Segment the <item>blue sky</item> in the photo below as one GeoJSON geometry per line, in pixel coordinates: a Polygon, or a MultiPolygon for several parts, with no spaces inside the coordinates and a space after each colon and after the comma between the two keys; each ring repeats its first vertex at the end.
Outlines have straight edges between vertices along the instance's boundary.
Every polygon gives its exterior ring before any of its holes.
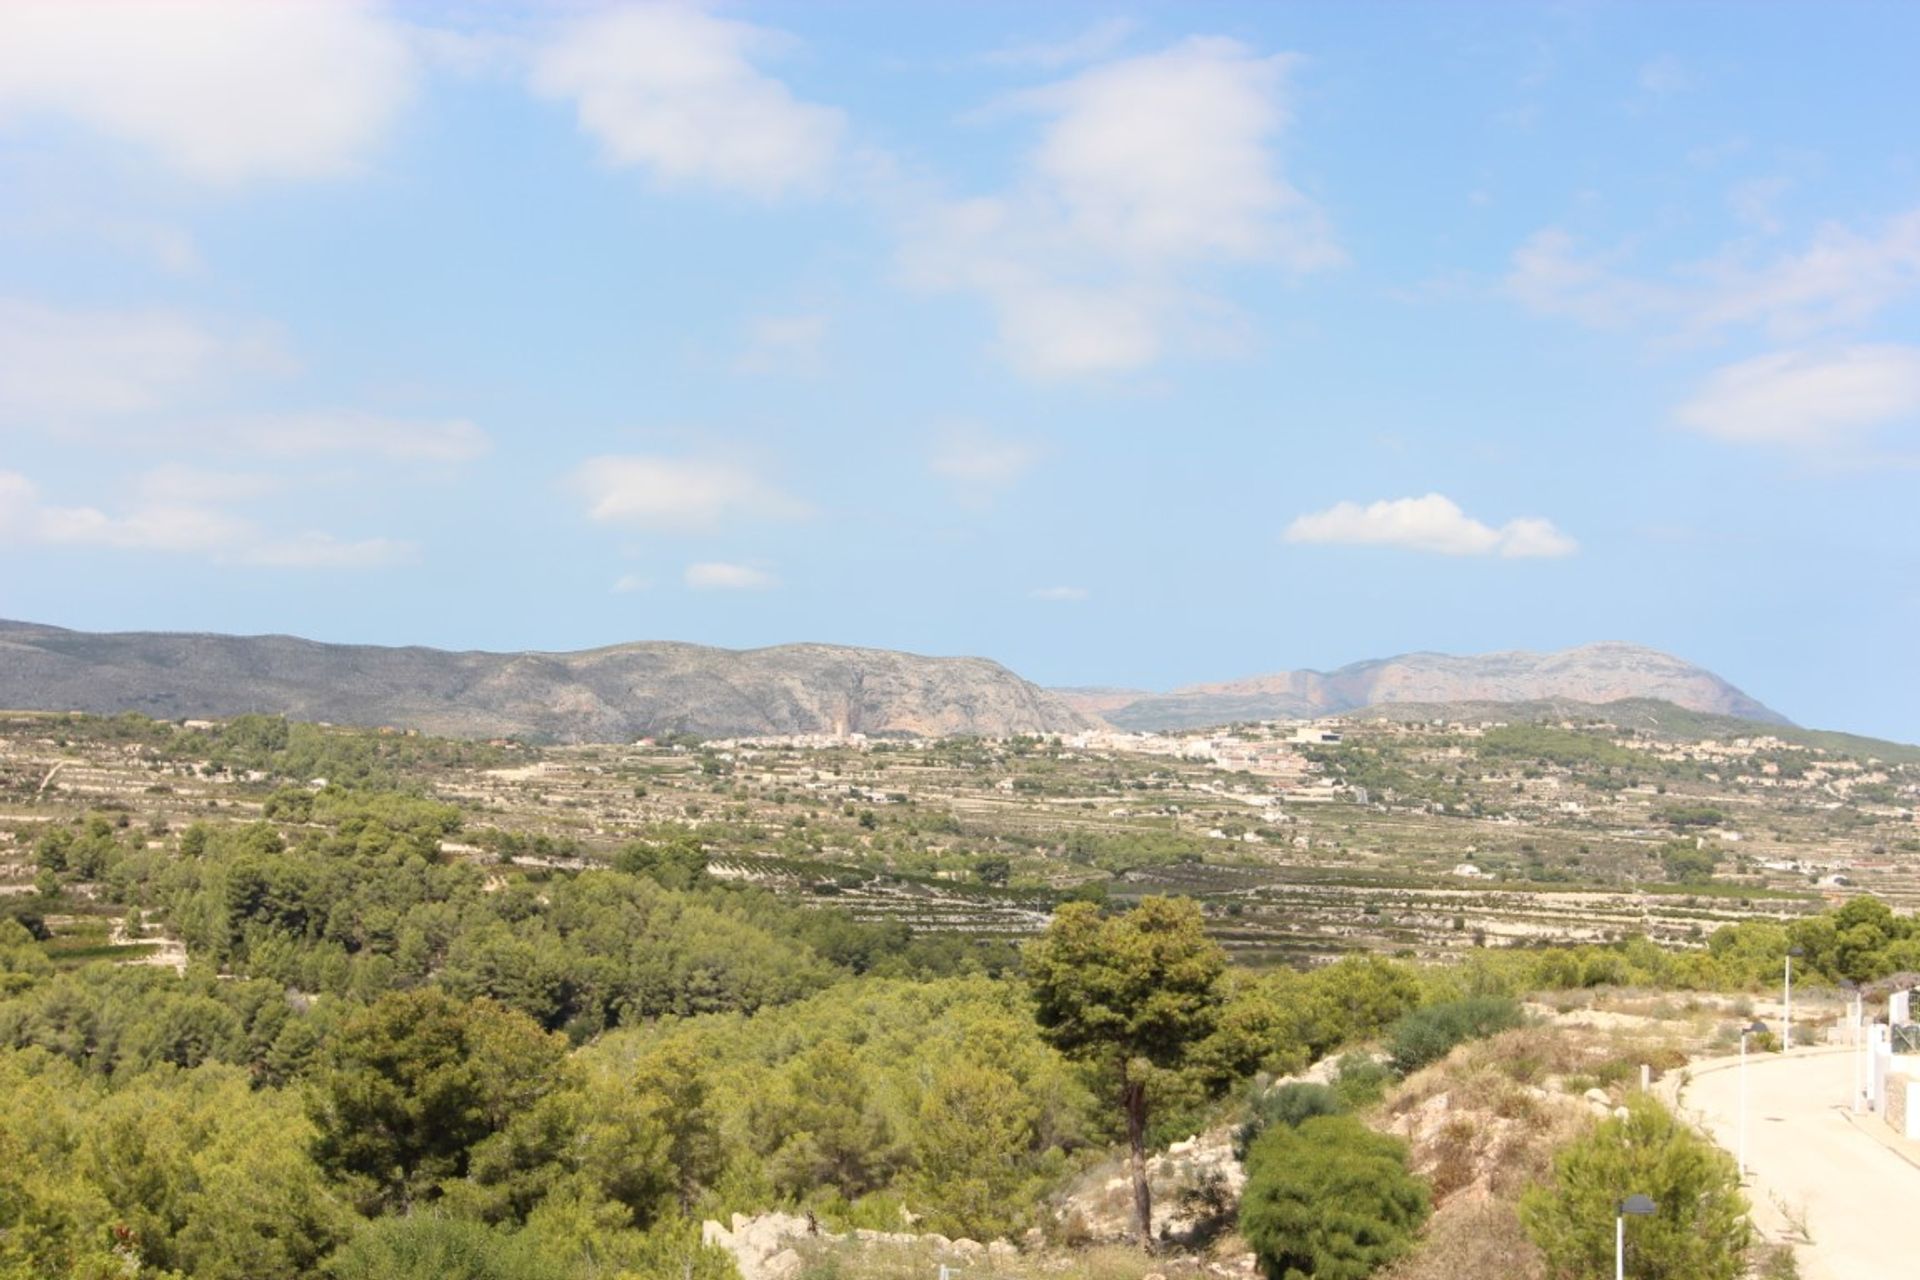
{"type": "Polygon", "coordinates": [[[1920,17],[1915,5],[794,4],[561,6],[29,1],[0,8],[0,615],[92,629],[207,629],[466,648],[569,648],[660,637],[741,646],[813,639],[995,657],[1040,682],[1158,687],[1426,649],[1467,652],[1629,639],[1700,661],[1800,721],[1920,740],[1920,516],[1920,95],[1911,70],[1920,17]]]}

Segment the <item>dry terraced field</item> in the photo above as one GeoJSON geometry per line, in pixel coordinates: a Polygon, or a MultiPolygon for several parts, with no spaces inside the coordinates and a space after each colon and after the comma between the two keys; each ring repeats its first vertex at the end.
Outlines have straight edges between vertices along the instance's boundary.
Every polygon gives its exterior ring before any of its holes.
{"type": "MultiPolygon", "coordinates": [[[[1089,739],[822,744],[688,743],[590,747],[484,746],[339,730],[326,739],[348,760],[379,759],[370,783],[414,788],[461,807],[466,824],[446,856],[511,861],[561,874],[590,874],[630,841],[697,849],[711,875],[925,930],[1013,938],[1038,930],[1063,895],[1185,894],[1202,901],[1219,939],[1250,961],[1300,962],[1355,949],[1433,957],[1470,948],[1644,935],[1677,948],[1696,944],[1722,922],[1811,912],[1826,900],[1868,890],[1906,909],[1920,904],[1920,765],[1760,739],[1670,740],[1599,724],[1505,726],[1351,722],[1339,744],[1291,745],[1286,725],[1172,739],[1089,734],[1089,739]],[[1712,881],[1674,884],[1665,853],[1693,847],[1715,858],[1712,881]]],[[[44,826],[102,812],[161,852],[193,821],[256,821],[277,788],[322,786],[312,770],[237,750],[225,728],[186,731],[136,720],[17,715],[0,718],[0,890],[30,891],[33,843],[44,826]]],[[[113,911],[94,893],[98,916],[68,922],[77,952],[123,947],[130,959],[164,944],[164,933],[107,931],[113,911]]]]}

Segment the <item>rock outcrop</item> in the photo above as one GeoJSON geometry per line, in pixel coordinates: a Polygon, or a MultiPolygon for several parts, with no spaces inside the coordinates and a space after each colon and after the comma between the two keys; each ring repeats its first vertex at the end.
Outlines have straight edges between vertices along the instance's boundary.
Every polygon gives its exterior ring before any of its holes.
{"type": "Polygon", "coordinates": [[[952,1239],[936,1233],[920,1234],[859,1229],[846,1233],[829,1233],[809,1218],[777,1211],[750,1216],[735,1213],[727,1225],[710,1219],[702,1224],[703,1244],[722,1249],[732,1256],[743,1280],[791,1280],[806,1264],[801,1249],[824,1246],[862,1250],[891,1250],[903,1257],[925,1255],[964,1268],[982,1261],[1003,1262],[1017,1257],[1018,1251],[1008,1241],[998,1240],[985,1244],[966,1238],[952,1239]]]}

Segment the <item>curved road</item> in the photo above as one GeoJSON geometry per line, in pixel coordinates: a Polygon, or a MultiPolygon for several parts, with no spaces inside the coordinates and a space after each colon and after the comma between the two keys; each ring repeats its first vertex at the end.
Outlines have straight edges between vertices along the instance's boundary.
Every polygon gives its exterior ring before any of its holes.
{"type": "MultiPolygon", "coordinates": [[[[1848,1108],[1856,1068],[1849,1050],[1812,1049],[1786,1054],[1754,1054],[1747,1063],[1747,1190],[1757,1222],[1770,1238],[1793,1240],[1804,1280],[1866,1280],[1915,1274],[1916,1263],[1911,1231],[1920,1202],[1920,1144],[1900,1141],[1876,1114],[1850,1115],[1848,1108]]],[[[1681,1106],[1731,1154],[1739,1149],[1740,1075],[1736,1060],[1720,1060],[1696,1067],[1681,1095],[1681,1106]]]]}

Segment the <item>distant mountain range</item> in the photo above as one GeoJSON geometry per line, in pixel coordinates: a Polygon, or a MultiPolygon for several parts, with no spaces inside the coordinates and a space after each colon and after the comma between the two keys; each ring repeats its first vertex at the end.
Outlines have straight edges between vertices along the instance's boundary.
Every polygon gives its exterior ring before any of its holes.
{"type": "Polygon", "coordinates": [[[1625,699],[1656,699],[1693,711],[1777,724],[1791,722],[1711,672],[1656,650],[1620,643],[1599,643],[1552,653],[1516,651],[1470,656],[1417,653],[1355,663],[1327,673],[1309,670],[1282,672],[1224,683],[1194,685],[1164,693],[1111,689],[1057,689],[1053,691],[1083,714],[1100,716],[1116,727],[1139,730],[1192,728],[1239,721],[1330,716],[1393,703],[1445,704],[1526,702],[1559,699],[1598,704],[1625,699]]]}
{"type": "Polygon", "coordinates": [[[923,657],[888,651],[809,643],[738,651],[675,643],[637,643],[572,653],[493,653],[325,644],[289,637],[162,633],[88,633],[0,620],[0,708],[105,712],[134,711],[162,719],[216,718],[257,711],[340,724],[405,727],[448,736],[591,742],[684,732],[709,737],[819,733],[920,736],[1071,732],[1096,723],[1051,694],[987,659],[923,657]]]}
{"type": "Polygon", "coordinates": [[[633,643],[577,652],[502,653],[327,644],[290,637],[167,633],[89,633],[0,620],[0,707],[26,710],[133,711],[164,719],[215,718],[256,711],[342,724],[412,728],[441,735],[583,742],[620,741],[683,731],[705,737],[863,733],[873,736],[1009,735],[1071,732],[1105,724],[1136,730],[1192,728],[1247,720],[1321,717],[1381,706],[1656,700],[1693,712],[1784,725],[1786,719],[1705,669],[1656,651],[1623,644],[1599,644],[1548,654],[1518,652],[1462,657],[1423,653],[1354,664],[1330,673],[1296,671],[1159,693],[1105,689],[1042,689],[989,659],[929,657],[817,643],[738,651],[667,642],[633,643]]]}

